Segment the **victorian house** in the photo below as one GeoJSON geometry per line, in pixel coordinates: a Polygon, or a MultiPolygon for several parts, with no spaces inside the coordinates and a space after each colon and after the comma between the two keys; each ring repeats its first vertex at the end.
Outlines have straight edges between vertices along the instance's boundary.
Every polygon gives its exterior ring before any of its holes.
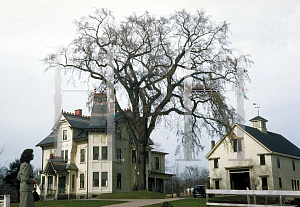
{"type": "MultiPolygon", "coordinates": [[[[95,94],[95,98],[91,116],[86,116],[82,115],[82,109],[75,110],[75,113],[62,112],[52,129],[51,133],[39,143],[35,145],[41,147],[42,151],[41,198],[44,199],[90,198],[92,198],[102,193],[125,192],[131,191],[135,182],[135,178],[137,157],[137,152],[127,131],[126,126],[121,117],[120,113],[114,113],[114,110],[109,110],[113,105],[108,106],[106,102],[105,93],[95,94]],[[108,124],[111,119],[113,124],[108,124]]],[[[172,174],[165,174],[165,155],[169,153],[153,151],[153,142],[149,138],[146,150],[146,186],[149,191],[165,192],[165,180],[172,179],[172,174]]],[[[124,111],[127,117],[131,117],[131,111],[128,109],[124,111]]]]}
{"type": "Polygon", "coordinates": [[[224,135],[215,145],[212,140],[212,148],[206,157],[209,161],[210,187],[214,189],[241,189],[245,190],[246,188],[260,190],[299,190],[300,170],[300,149],[281,135],[273,132],[267,131],[266,124],[267,120],[259,116],[249,120],[253,123],[253,127],[237,124],[233,126],[233,131],[237,134],[241,131],[242,139],[229,138],[228,134],[224,135]]]}

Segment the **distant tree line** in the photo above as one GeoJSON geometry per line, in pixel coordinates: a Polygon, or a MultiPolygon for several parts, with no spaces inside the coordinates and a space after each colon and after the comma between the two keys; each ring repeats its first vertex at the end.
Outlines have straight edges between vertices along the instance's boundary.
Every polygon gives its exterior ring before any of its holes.
{"type": "MultiPolygon", "coordinates": [[[[207,188],[209,188],[209,171],[208,169],[204,167],[194,166],[185,166],[183,170],[178,165],[174,167],[173,185],[173,193],[177,195],[177,197],[184,195],[182,194],[190,196],[191,194],[191,190],[194,186],[199,185],[207,185],[207,188]]],[[[166,184],[166,193],[171,195],[172,191],[172,185],[171,181],[167,181],[166,184]]]]}

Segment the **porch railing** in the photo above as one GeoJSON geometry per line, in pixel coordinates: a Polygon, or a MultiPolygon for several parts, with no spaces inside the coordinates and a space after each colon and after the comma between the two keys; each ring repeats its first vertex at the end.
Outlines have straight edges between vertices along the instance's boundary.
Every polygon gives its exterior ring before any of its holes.
{"type": "Polygon", "coordinates": [[[3,207],[10,207],[10,195],[0,195],[0,206],[3,207]]]}
{"type": "Polygon", "coordinates": [[[50,194],[54,194],[52,195],[56,194],[56,190],[51,189],[47,189],[47,194],[49,195],[50,194]]]}
{"type": "Polygon", "coordinates": [[[66,193],[66,189],[59,189],[58,192],[60,194],[65,194],[66,193]]]}
{"type": "MultiPolygon", "coordinates": [[[[217,205],[218,206],[250,206],[263,207],[270,206],[274,207],[274,205],[257,205],[256,202],[256,196],[274,196],[278,197],[279,195],[279,206],[283,206],[283,202],[282,198],[283,196],[296,198],[296,197],[300,198],[300,191],[290,191],[270,190],[230,190],[210,189],[206,189],[206,205],[209,206],[213,206],[217,205]],[[229,195],[247,195],[247,204],[227,203],[223,203],[209,202],[209,195],[212,195],[210,194],[229,195]],[[250,196],[253,196],[253,204],[250,204],[250,196]]],[[[291,205],[294,206],[296,205],[291,205]]]]}

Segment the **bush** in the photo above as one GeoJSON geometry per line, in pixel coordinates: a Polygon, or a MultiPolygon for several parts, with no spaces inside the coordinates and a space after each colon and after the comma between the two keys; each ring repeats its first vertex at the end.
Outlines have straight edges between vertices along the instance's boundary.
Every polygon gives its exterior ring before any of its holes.
{"type": "Polygon", "coordinates": [[[161,207],[173,207],[170,202],[163,202],[161,205],[161,207]]]}

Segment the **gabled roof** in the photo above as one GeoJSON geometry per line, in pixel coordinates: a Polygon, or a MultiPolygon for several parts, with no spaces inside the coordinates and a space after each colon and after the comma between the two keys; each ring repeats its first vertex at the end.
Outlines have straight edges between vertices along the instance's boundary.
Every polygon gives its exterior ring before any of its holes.
{"type": "Polygon", "coordinates": [[[78,116],[70,114],[65,114],[65,113],[63,114],[66,119],[72,127],[77,128],[79,128],[84,129],[89,127],[90,119],[91,118],[86,117],[78,116]]]}
{"type": "Polygon", "coordinates": [[[62,158],[54,157],[51,161],[49,158],[49,160],[46,164],[44,171],[45,174],[50,174],[65,173],[67,172],[66,165],[67,165],[62,158]]]}
{"type": "MultiPolygon", "coordinates": [[[[268,131],[267,134],[263,133],[259,130],[255,128],[247,126],[244,126],[245,127],[245,131],[248,133],[266,147],[271,151],[288,155],[300,157],[300,149],[284,137],[282,135],[268,131]]],[[[243,125],[238,125],[242,127],[243,127],[243,125]]]]}
{"type": "MultiPolygon", "coordinates": [[[[61,118],[62,115],[63,117],[64,116],[67,121],[73,128],[86,129],[90,129],[107,128],[106,123],[101,122],[101,125],[95,126],[90,126],[90,117],[88,116],[78,116],[70,113],[62,112],[62,113],[58,120],[53,128],[54,129],[55,129],[61,118]]],[[[48,144],[52,144],[52,143],[56,142],[57,136],[57,135],[55,130],[51,132],[50,135],[49,135],[36,145],[36,147],[40,146],[41,147],[48,144]]],[[[87,136],[85,132],[84,132],[81,133],[74,138],[77,139],[88,137],[87,136]]],[[[120,120],[121,118],[121,114],[117,112],[115,115],[114,121],[116,122],[120,120]]],[[[129,111],[130,113],[130,110],[124,110],[124,111],[127,116],[129,111]]]]}
{"type": "Polygon", "coordinates": [[[53,131],[49,134],[51,135],[49,135],[45,138],[39,143],[35,146],[37,147],[38,146],[42,146],[53,143],[55,142],[57,138],[56,131],[53,131]]]}
{"type": "MultiPolygon", "coordinates": [[[[284,137],[282,135],[268,131],[266,132],[268,133],[264,133],[259,130],[255,128],[244,125],[238,124],[231,126],[233,127],[238,126],[244,131],[251,136],[271,152],[279,153],[292,156],[300,157],[300,149],[284,137]]],[[[214,148],[210,150],[206,156],[207,160],[208,158],[213,152],[221,143],[222,141],[227,135],[225,134],[217,143],[214,148]]]]}

